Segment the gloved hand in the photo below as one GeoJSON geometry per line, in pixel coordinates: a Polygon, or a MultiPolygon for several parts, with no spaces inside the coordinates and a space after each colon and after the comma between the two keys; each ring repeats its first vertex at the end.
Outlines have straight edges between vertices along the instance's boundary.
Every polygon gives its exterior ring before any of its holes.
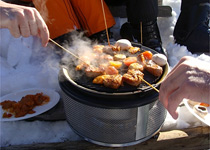
{"type": "Polygon", "coordinates": [[[2,1],[0,1],[0,17],[1,19],[0,24],[0,28],[8,28],[13,36],[17,38],[21,36],[26,37],[32,36],[31,35],[40,37],[42,41],[42,45],[45,46],[46,46],[49,40],[49,32],[47,26],[39,13],[35,8],[23,6],[12,4],[7,3],[2,1]]]}

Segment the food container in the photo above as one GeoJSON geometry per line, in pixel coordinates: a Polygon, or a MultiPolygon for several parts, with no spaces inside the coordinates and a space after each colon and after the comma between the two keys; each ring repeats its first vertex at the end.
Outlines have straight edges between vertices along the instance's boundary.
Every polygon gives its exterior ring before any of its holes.
{"type": "MultiPolygon", "coordinates": [[[[135,90],[127,91],[123,91],[105,92],[95,89],[88,88],[81,85],[73,81],[69,70],[73,68],[62,67],[60,71],[59,78],[59,83],[62,90],[61,96],[64,102],[64,107],[67,121],[70,126],[75,132],[86,140],[99,145],[114,147],[119,147],[133,145],[144,141],[152,137],[157,133],[158,133],[165,119],[166,115],[166,111],[162,104],[158,101],[158,94],[155,90],[148,86],[140,88],[135,90]]],[[[168,63],[164,68],[164,73],[158,80],[154,86],[158,88],[161,82],[165,77],[169,70],[168,63]]]]}

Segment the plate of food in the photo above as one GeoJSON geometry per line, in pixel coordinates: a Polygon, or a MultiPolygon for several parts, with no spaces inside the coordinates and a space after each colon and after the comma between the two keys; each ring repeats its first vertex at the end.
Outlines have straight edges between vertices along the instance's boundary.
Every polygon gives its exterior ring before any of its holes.
{"type": "Polygon", "coordinates": [[[56,91],[48,89],[40,89],[35,88],[31,89],[28,89],[15,92],[4,96],[0,98],[0,121],[15,121],[22,120],[36,116],[41,114],[47,111],[52,108],[59,102],[60,98],[60,96],[56,91]]]}
{"type": "Polygon", "coordinates": [[[183,101],[188,110],[197,118],[201,121],[209,126],[210,126],[210,105],[205,103],[196,102],[188,99],[184,99],[183,101]]]}

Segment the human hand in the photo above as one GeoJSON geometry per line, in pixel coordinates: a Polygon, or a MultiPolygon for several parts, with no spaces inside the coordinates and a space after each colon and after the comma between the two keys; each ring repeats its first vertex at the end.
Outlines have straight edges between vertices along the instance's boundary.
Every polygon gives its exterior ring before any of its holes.
{"type": "Polygon", "coordinates": [[[40,37],[42,41],[42,45],[45,46],[46,46],[49,40],[49,32],[47,26],[39,13],[35,8],[23,6],[12,4],[7,3],[2,1],[0,1],[0,16],[1,20],[0,24],[0,28],[8,28],[13,36],[17,38],[21,36],[25,37],[29,37],[31,35],[40,37]]]}
{"type": "Polygon", "coordinates": [[[193,58],[194,57],[184,56],[168,75],[164,81],[162,83],[160,87],[159,94],[159,98],[160,100],[171,115],[174,119],[178,119],[178,114],[176,110],[178,106],[184,98],[199,102],[210,103],[210,64],[206,62],[193,58]]]}

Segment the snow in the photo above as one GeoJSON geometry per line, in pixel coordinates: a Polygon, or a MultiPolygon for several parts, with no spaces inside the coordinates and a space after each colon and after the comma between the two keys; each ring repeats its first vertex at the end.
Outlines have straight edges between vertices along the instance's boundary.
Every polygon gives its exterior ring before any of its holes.
{"type": "MultiPolygon", "coordinates": [[[[0,95],[2,96],[19,90],[31,88],[46,88],[60,91],[57,77],[59,70],[59,63],[60,57],[52,52],[56,49],[52,44],[45,48],[42,47],[40,41],[37,37],[22,38],[13,38],[7,29],[0,29],[0,62],[1,66],[0,70],[1,76],[0,84],[1,86],[0,95]]],[[[62,142],[68,140],[73,141],[82,139],[74,133],[66,121],[58,121],[54,122],[42,121],[15,121],[13,122],[0,122],[0,139],[2,148],[3,146],[38,143],[62,142]]],[[[173,31],[175,24],[180,12],[180,8],[181,0],[164,0],[162,5],[168,5],[173,8],[172,17],[164,18],[158,18],[158,23],[163,43],[163,47],[167,49],[168,53],[170,67],[173,68],[182,57],[188,55],[210,62],[210,57],[204,54],[198,55],[192,55],[185,46],[174,44],[173,31]]],[[[183,106],[178,108],[179,114],[179,118],[175,121],[168,113],[165,122],[161,130],[167,130],[180,129],[199,126],[207,126],[192,115],[185,106],[183,106]]],[[[115,18],[117,23],[113,28],[114,34],[117,35],[119,30],[120,25],[126,21],[126,19],[115,18]]]]}

